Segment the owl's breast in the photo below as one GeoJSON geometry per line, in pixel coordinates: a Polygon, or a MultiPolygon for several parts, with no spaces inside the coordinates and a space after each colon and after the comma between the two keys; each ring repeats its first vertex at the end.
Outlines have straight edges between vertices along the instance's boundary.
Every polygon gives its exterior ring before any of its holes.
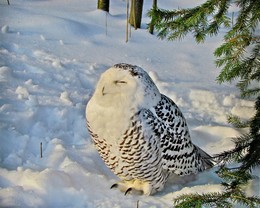
{"type": "Polygon", "coordinates": [[[91,100],[90,101],[86,108],[86,114],[87,120],[93,132],[98,135],[99,138],[105,139],[108,144],[115,145],[129,127],[131,124],[131,118],[135,111],[130,109],[126,110],[125,108],[105,107],[98,105],[91,100]]]}

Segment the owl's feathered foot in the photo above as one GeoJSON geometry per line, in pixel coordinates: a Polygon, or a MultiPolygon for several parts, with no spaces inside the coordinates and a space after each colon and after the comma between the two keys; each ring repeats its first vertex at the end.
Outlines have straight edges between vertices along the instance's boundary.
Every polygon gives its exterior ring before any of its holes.
{"type": "Polygon", "coordinates": [[[118,183],[113,184],[110,189],[117,188],[126,195],[129,193],[137,194],[141,194],[148,195],[152,194],[152,187],[150,183],[141,181],[139,180],[133,180],[129,181],[122,181],[118,183]]]}

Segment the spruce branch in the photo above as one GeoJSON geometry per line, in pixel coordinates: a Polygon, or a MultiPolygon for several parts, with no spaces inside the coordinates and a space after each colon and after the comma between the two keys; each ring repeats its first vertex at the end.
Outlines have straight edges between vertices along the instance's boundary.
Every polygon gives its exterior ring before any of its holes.
{"type": "MultiPolygon", "coordinates": [[[[250,88],[252,83],[257,82],[259,83],[260,79],[260,44],[254,44],[254,48],[251,50],[251,54],[244,58],[245,48],[249,46],[242,41],[239,43],[235,42],[228,42],[223,44],[215,50],[214,56],[221,57],[217,59],[216,64],[218,67],[223,67],[223,68],[217,79],[218,82],[221,83],[225,81],[231,81],[240,77],[240,81],[238,81],[237,86],[241,91],[241,96],[248,96],[252,95],[256,95],[260,92],[258,87],[250,88]]],[[[240,41],[237,38],[236,41],[240,41]]]]}
{"type": "Polygon", "coordinates": [[[176,208],[182,208],[199,207],[201,208],[203,204],[203,207],[216,208],[233,208],[234,204],[238,204],[253,208],[258,207],[260,204],[260,199],[254,196],[250,197],[246,196],[244,192],[243,192],[239,189],[235,190],[237,191],[231,190],[227,190],[222,193],[215,192],[202,194],[184,194],[178,197],[174,200],[174,204],[176,208]]]}
{"type": "Polygon", "coordinates": [[[215,35],[219,32],[219,28],[223,25],[223,27],[230,27],[231,20],[227,15],[228,9],[231,1],[222,0],[222,1],[213,0],[209,0],[201,5],[197,7],[190,9],[177,9],[172,11],[156,8],[158,9],[153,9],[148,12],[148,16],[155,20],[154,22],[155,26],[158,31],[158,36],[162,39],[166,38],[169,40],[181,39],[189,33],[192,33],[194,36],[196,41],[199,43],[204,41],[207,35],[211,36],[215,35]]]}
{"type": "MultiPolygon", "coordinates": [[[[244,134],[233,139],[235,146],[232,150],[225,151],[219,154],[215,155],[215,159],[220,163],[225,163],[236,162],[241,163],[241,167],[240,165],[241,170],[247,170],[251,171],[255,167],[260,165],[260,153],[259,155],[260,149],[260,96],[256,99],[255,105],[256,113],[254,117],[252,119],[248,121],[249,129],[250,127],[250,132],[246,134],[244,134]]],[[[239,121],[233,121],[238,124],[239,124],[239,121]]],[[[234,117],[233,116],[233,120],[235,118],[235,120],[239,118],[234,117]]]]}
{"type": "Polygon", "coordinates": [[[228,0],[209,0],[199,6],[193,8],[183,9],[167,10],[156,8],[151,9],[148,13],[148,16],[152,17],[152,23],[158,31],[158,37],[162,39],[174,40],[184,38],[188,33],[192,34],[197,42],[200,43],[204,42],[207,36],[213,36],[218,34],[221,27],[229,29],[224,37],[224,43],[215,50],[214,54],[217,58],[216,62],[216,66],[223,69],[217,79],[218,83],[222,83],[226,81],[230,82],[236,79],[240,79],[238,85],[242,96],[258,95],[259,91],[259,87],[250,87],[251,83],[255,80],[259,82],[259,68],[260,62],[259,57],[260,37],[257,28],[259,26],[260,16],[260,0],[238,0],[234,1],[228,0]],[[237,13],[237,18],[231,18],[228,9],[232,4],[236,4],[239,9],[237,13]],[[247,56],[252,47],[254,48],[252,51],[252,56],[247,56]]]}
{"type": "Polygon", "coordinates": [[[227,119],[228,123],[232,124],[235,128],[245,128],[249,127],[250,123],[249,121],[241,121],[241,118],[235,115],[229,114],[227,117],[227,119]]]}
{"type": "Polygon", "coordinates": [[[260,88],[254,88],[250,89],[247,89],[242,92],[241,91],[241,96],[244,97],[256,96],[259,95],[260,89],[260,88]]]}
{"type": "Polygon", "coordinates": [[[250,145],[250,143],[252,140],[252,138],[250,134],[244,134],[240,136],[232,139],[235,144],[235,146],[233,149],[226,151],[223,152],[214,156],[215,160],[219,163],[230,163],[234,161],[241,162],[243,157],[244,157],[246,152],[247,152],[250,145]]]}
{"type": "Polygon", "coordinates": [[[207,207],[221,207],[225,208],[228,207],[232,207],[232,204],[226,200],[226,198],[225,194],[216,192],[212,192],[214,193],[197,194],[199,193],[193,194],[185,194],[181,195],[174,200],[174,204],[176,208],[182,208],[201,207],[203,205],[207,207]]]}
{"type": "Polygon", "coordinates": [[[255,115],[250,122],[250,133],[252,140],[249,145],[248,151],[242,161],[242,168],[245,169],[250,169],[250,170],[260,165],[260,153],[259,155],[260,149],[260,96],[258,96],[256,101],[255,104],[256,113],[255,115]]]}
{"type": "Polygon", "coordinates": [[[249,207],[256,207],[260,205],[260,200],[258,197],[252,196],[251,197],[247,196],[242,189],[242,186],[246,184],[250,180],[254,177],[247,171],[237,170],[233,170],[229,169],[223,166],[216,172],[225,181],[221,184],[224,186],[224,191],[220,193],[221,192],[215,192],[199,194],[198,193],[192,194],[184,194],[177,197],[174,201],[175,207],[181,208],[200,207],[214,207],[218,208],[221,207],[225,208],[228,207],[233,207],[235,203],[249,207]]]}
{"type": "Polygon", "coordinates": [[[218,177],[220,177],[224,179],[225,183],[225,187],[230,190],[231,189],[237,188],[237,185],[242,185],[246,183],[254,177],[250,174],[250,172],[246,170],[242,170],[238,168],[228,168],[224,166],[221,166],[219,170],[215,172],[220,176],[218,177]]]}
{"type": "Polygon", "coordinates": [[[235,145],[232,149],[223,152],[215,156],[216,161],[225,165],[232,163],[238,164],[238,167],[232,168],[221,167],[217,173],[223,180],[222,184],[225,188],[224,193],[192,194],[180,195],[175,201],[176,207],[200,207],[204,205],[211,207],[233,207],[234,203],[241,204],[250,207],[255,207],[260,205],[260,201],[259,197],[250,197],[246,196],[241,187],[247,184],[249,180],[253,179],[251,172],[256,166],[260,166],[260,84],[260,37],[259,33],[260,9],[260,0],[208,0],[199,6],[188,9],[176,9],[172,11],[157,8],[149,11],[148,16],[152,17],[153,24],[157,30],[159,38],[171,40],[181,39],[188,34],[192,34],[198,43],[203,43],[207,36],[213,36],[219,34],[219,29],[223,27],[227,29],[223,42],[214,52],[216,59],[216,66],[222,69],[216,81],[220,83],[226,82],[237,81],[237,86],[240,90],[242,97],[252,97],[256,99],[255,106],[256,114],[249,121],[242,121],[236,116],[229,116],[228,121],[238,128],[249,127],[249,133],[241,135],[232,139],[235,145]],[[230,18],[229,9],[232,4],[237,4],[238,12],[230,18]]]}

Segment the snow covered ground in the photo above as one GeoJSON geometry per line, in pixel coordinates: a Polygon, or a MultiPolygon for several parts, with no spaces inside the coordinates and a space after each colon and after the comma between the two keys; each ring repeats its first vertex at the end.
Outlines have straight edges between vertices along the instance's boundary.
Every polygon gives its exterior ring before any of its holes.
{"type": "MultiPolygon", "coordinates": [[[[172,207],[174,197],[183,193],[213,191],[221,191],[220,180],[215,173],[217,167],[193,177],[172,178],[163,191],[153,196],[144,196],[124,195],[117,190],[110,190],[110,186],[118,180],[104,164],[93,146],[85,124],[85,107],[102,72],[116,63],[124,62],[141,66],[148,71],[162,93],[168,95],[179,105],[189,124],[193,142],[211,154],[219,153],[232,147],[231,137],[239,135],[239,131],[227,124],[225,115],[232,113],[246,119],[254,113],[252,101],[239,99],[239,93],[234,86],[227,84],[217,85],[215,79],[219,72],[214,63],[213,51],[221,41],[221,36],[208,39],[203,45],[197,45],[190,36],[179,42],[160,41],[156,36],[150,35],[145,28],[149,20],[145,15],[147,9],[151,8],[152,0],[145,1],[142,29],[136,31],[132,29],[130,41],[125,44],[125,0],[111,0],[110,15],[96,9],[96,0],[10,0],[10,6],[3,0],[0,4],[0,196],[0,207],[138,207],[172,207]],[[40,148],[42,142],[43,156],[41,159],[40,148]]],[[[198,1],[177,1],[166,0],[158,2],[159,6],[168,9],[198,4],[198,1]]],[[[259,179],[255,179],[247,188],[248,195],[259,195],[259,179]]]]}

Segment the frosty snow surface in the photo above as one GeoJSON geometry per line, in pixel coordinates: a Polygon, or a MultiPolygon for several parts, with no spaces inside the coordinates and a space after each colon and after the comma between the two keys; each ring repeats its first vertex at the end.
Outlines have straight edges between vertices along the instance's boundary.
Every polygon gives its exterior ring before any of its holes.
{"type": "MultiPolygon", "coordinates": [[[[220,178],[215,174],[217,167],[193,177],[172,177],[163,191],[151,196],[123,195],[119,190],[111,190],[110,186],[118,180],[103,163],[93,145],[86,128],[85,107],[92,94],[100,74],[114,64],[124,62],[140,66],[148,72],[162,93],[167,95],[178,104],[187,120],[191,133],[192,141],[210,154],[215,154],[231,148],[233,144],[230,138],[239,135],[239,131],[227,124],[226,117],[229,112],[247,119],[254,113],[253,102],[239,98],[239,93],[232,84],[217,85],[215,81],[219,71],[214,64],[213,51],[222,40],[222,36],[210,38],[202,45],[198,45],[190,36],[179,42],[160,41],[156,36],[150,35],[145,28],[149,20],[144,14],[151,7],[152,1],[145,1],[142,28],[136,31],[132,29],[129,41],[125,44],[125,1],[117,0],[111,2],[109,14],[96,10],[97,0],[68,0],[42,1],[16,0],[7,5],[6,1],[0,1],[0,145],[0,207],[136,207],[138,201],[139,207],[172,207],[174,197],[184,193],[199,193],[222,190],[220,178]],[[42,142],[43,158],[40,157],[40,146],[42,142]],[[107,18],[107,28],[105,28],[107,18]]],[[[259,195],[259,179],[254,179],[246,189],[248,195],[259,195]]],[[[157,4],[167,9],[178,8],[177,1],[165,0],[157,4]]],[[[181,1],[181,6],[196,5],[197,1],[181,1]]]]}

